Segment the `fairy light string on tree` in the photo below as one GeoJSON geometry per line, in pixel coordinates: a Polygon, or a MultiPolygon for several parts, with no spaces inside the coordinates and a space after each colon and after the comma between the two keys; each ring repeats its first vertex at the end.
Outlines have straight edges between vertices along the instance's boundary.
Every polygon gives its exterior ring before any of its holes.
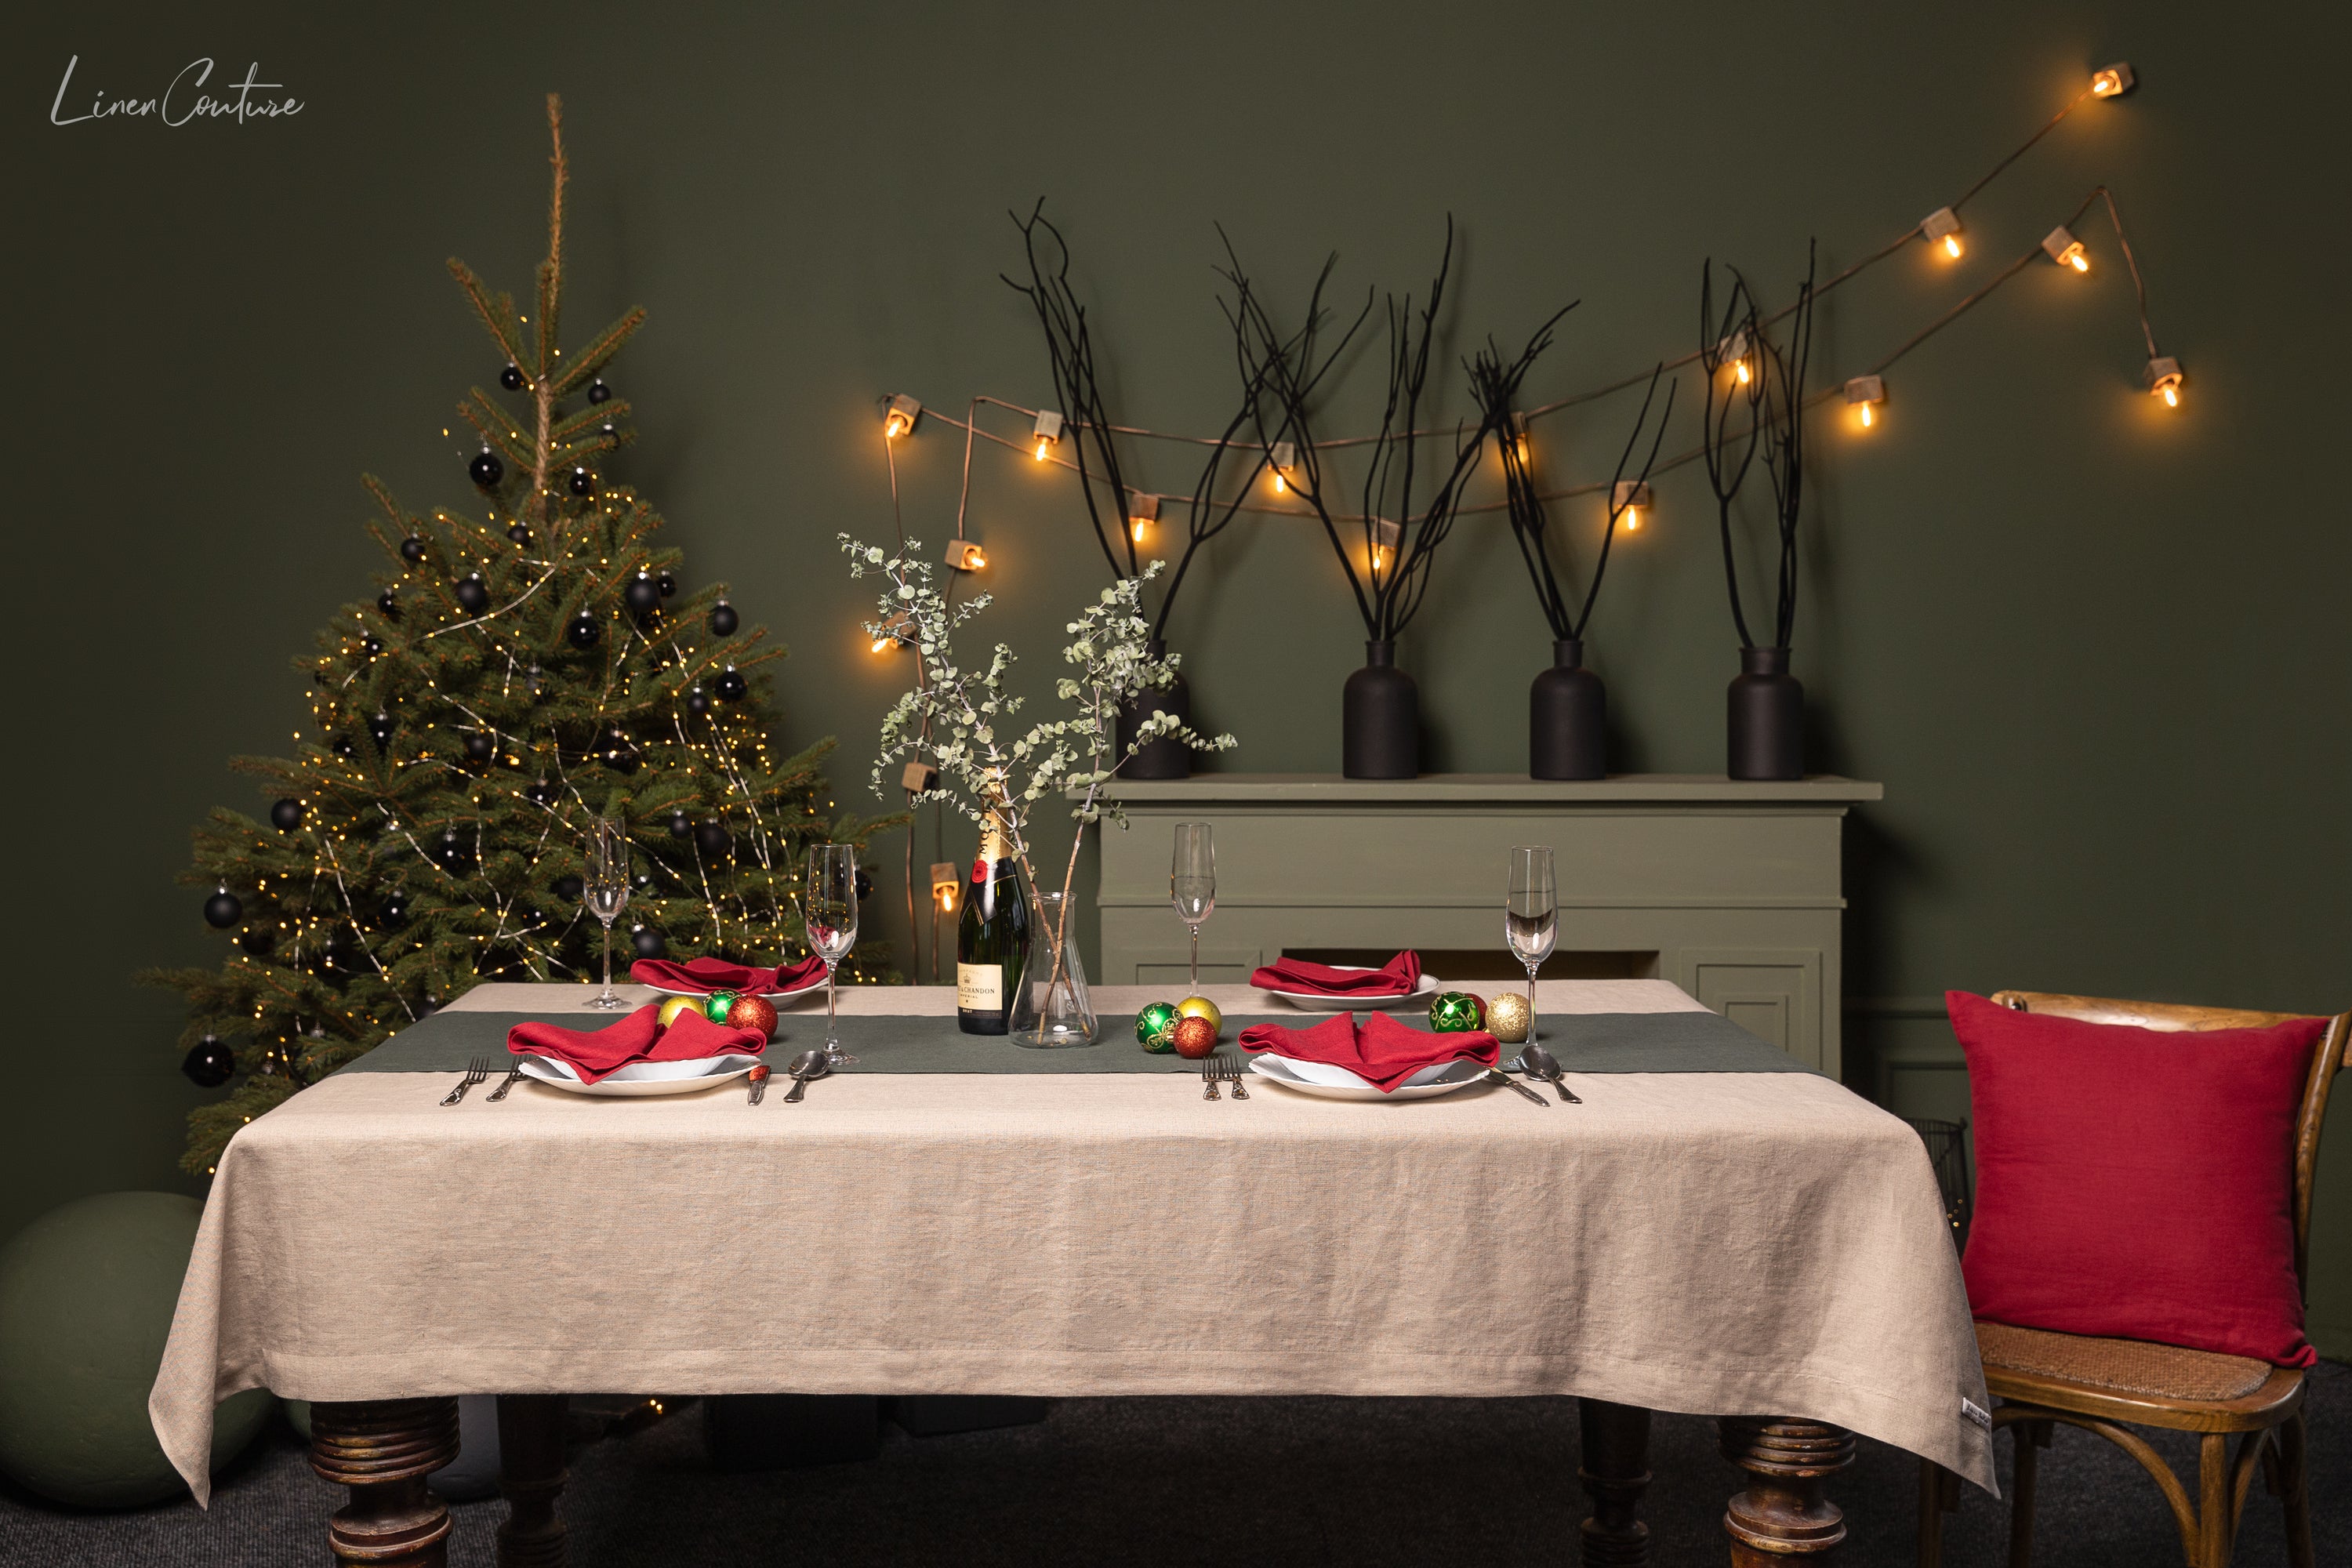
{"type": "MultiPolygon", "coordinates": [[[[770,742],[769,672],[786,651],[724,605],[723,586],[680,590],[681,552],[659,543],[660,513],[604,467],[631,438],[630,410],[602,377],[645,318],[632,310],[574,352],[561,347],[565,170],[559,102],[548,99],[553,154],[548,241],[529,316],[454,259],[449,268],[528,402],[520,416],[479,387],[458,408],[499,469],[481,521],[447,507],[412,514],[375,479],[365,481],[383,515],[369,525],[389,566],[367,599],[339,610],[303,661],[310,712],[290,758],[235,758],[274,804],[264,820],[223,807],[197,828],[189,884],[222,889],[237,903],[221,964],[148,974],[187,996],[191,1076],[231,1070],[226,1095],[193,1113],[185,1168],[205,1173],[236,1128],[482,979],[583,978],[594,965],[599,929],[578,905],[588,826],[599,816],[625,818],[632,843],[630,917],[638,952],[795,960],[806,952],[796,893],[802,848],[827,839],[857,843],[896,818],[832,820],[822,765],[832,742],[781,755],[770,742]]],[[[845,979],[888,979],[887,946],[867,942],[844,963],[845,979]]]]}

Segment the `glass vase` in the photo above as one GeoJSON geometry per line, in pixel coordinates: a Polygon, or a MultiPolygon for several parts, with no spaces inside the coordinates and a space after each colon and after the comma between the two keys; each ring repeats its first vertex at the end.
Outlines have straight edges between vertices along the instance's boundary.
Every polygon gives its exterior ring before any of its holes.
{"type": "Polygon", "coordinates": [[[1042,891],[1037,895],[1038,908],[1030,928],[1026,960],[1016,989],[1009,1029],[1016,1044],[1032,1048],[1055,1048],[1089,1046],[1096,1043],[1098,1028],[1078,950],[1076,918],[1066,918],[1066,896],[1058,891],[1042,891]]]}

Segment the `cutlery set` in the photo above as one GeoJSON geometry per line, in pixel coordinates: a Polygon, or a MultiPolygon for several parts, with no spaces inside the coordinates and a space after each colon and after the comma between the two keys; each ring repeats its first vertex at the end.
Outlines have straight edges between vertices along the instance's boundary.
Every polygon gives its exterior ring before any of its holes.
{"type": "Polygon", "coordinates": [[[1204,1100],[1220,1100],[1219,1083],[1232,1085],[1232,1098],[1237,1101],[1250,1099],[1246,1086],[1247,1069],[1240,1059],[1219,1053],[1202,1059],[1201,1066],[1204,1100]]]}
{"type": "MultiPolygon", "coordinates": [[[[809,1081],[831,1074],[832,1065],[824,1050],[810,1050],[795,1058],[785,1070],[787,1075],[795,1080],[792,1089],[784,1098],[787,1104],[803,1100],[809,1081]]],[[[477,1057],[471,1059],[457,1085],[438,1103],[449,1107],[461,1103],[470,1089],[488,1079],[497,1070],[493,1058],[477,1057]]],[[[772,1070],[763,1063],[751,1068],[747,1076],[750,1105],[761,1105],[772,1070]]],[[[519,1062],[509,1068],[496,1089],[486,1097],[488,1101],[502,1100],[525,1075],[519,1062]]],[[[1236,1084],[1235,1098],[1246,1098],[1245,1092],[1236,1084]]]]}

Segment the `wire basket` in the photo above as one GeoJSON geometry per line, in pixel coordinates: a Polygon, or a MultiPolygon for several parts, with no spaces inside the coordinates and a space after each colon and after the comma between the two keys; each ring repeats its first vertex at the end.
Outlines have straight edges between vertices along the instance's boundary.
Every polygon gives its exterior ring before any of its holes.
{"type": "Polygon", "coordinates": [[[1956,1247],[1964,1250],[1972,1208],[1972,1187],[1967,1145],[1968,1121],[1905,1119],[1907,1124],[1920,1135],[1929,1153],[1956,1247]]]}

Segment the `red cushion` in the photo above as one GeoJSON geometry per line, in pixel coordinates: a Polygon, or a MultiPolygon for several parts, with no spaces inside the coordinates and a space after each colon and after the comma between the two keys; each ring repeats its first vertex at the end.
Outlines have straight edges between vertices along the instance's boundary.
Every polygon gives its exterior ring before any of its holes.
{"type": "Polygon", "coordinates": [[[2137,1339],[2300,1366],[2314,1363],[2294,1261],[2292,1132],[2313,1049],[2327,1020],[2297,1018],[2268,1028],[2179,1033],[2015,1012],[1965,992],[1947,993],[1951,1023],[1967,1053],[1979,1184],[1963,1268],[1973,1313],[2003,1323],[2082,1334],[2137,1339]]]}

